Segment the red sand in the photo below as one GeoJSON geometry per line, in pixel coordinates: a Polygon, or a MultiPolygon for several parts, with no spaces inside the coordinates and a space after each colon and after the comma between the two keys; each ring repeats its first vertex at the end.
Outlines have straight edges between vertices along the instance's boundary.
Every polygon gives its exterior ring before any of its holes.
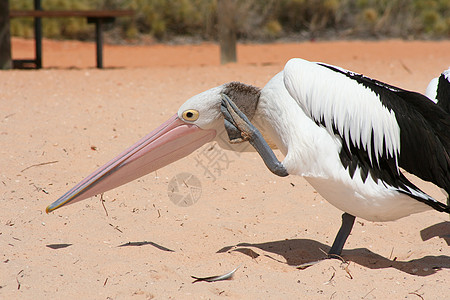
{"type": "MultiPolygon", "coordinates": [[[[254,152],[238,155],[216,148],[212,149],[230,161],[215,177],[208,176],[198,162],[206,163],[205,146],[188,157],[155,173],[104,194],[107,215],[97,197],[45,214],[44,209],[78,181],[171,116],[185,100],[195,94],[228,81],[237,80],[262,87],[293,56],[335,64],[408,89],[423,91],[430,80],[450,65],[450,42],[387,41],[377,42],[324,42],[289,44],[238,45],[238,64],[219,65],[219,48],[213,44],[174,46],[105,46],[105,70],[95,70],[94,43],[44,41],[44,69],[37,71],[10,70],[0,72],[0,108],[1,178],[0,237],[2,253],[0,264],[0,299],[148,299],[155,298],[200,299],[204,298],[347,299],[443,299],[450,291],[450,257],[448,216],[431,211],[388,223],[373,223],[358,218],[343,253],[348,265],[336,260],[327,260],[303,270],[294,268],[299,264],[320,259],[329,248],[340,225],[340,212],[325,201],[300,177],[279,178],[272,175],[254,152]],[[178,207],[169,200],[167,192],[169,180],[182,171],[194,174],[202,183],[202,196],[193,206],[178,207]],[[232,280],[210,283],[192,283],[191,275],[208,276],[225,273],[242,264],[232,280]]],[[[13,39],[13,58],[28,58],[32,56],[32,41],[13,39]]],[[[444,198],[435,186],[421,182],[421,187],[440,200],[444,198]]]]}

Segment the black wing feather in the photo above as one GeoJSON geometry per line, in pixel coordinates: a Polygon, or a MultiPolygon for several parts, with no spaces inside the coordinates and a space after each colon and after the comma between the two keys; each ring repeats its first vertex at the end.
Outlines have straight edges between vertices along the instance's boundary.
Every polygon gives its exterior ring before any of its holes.
{"type": "Polygon", "coordinates": [[[442,109],[448,113],[450,113],[450,84],[449,79],[450,81],[450,74],[447,78],[445,74],[441,74],[438,80],[438,82],[436,98],[438,101],[437,105],[441,107],[442,109]]]}
{"type": "MultiPolygon", "coordinates": [[[[349,72],[326,64],[319,64],[332,70],[343,74],[370,89],[377,95],[385,107],[395,112],[396,120],[399,125],[401,146],[398,164],[400,167],[424,180],[432,182],[450,193],[450,114],[421,94],[401,89],[356,73],[349,72]]],[[[348,167],[351,176],[353,177],[356,167],[355,160],[360,167],[362,179],[369,174],[374,178],[380,178],[388,184],[395,187],[409,187],[421,191],[407,180],[403,175],[398,173],[395,160],[391,157],[387,157],[385,151],[379,160],[380,166],[371,166],[367,151],[372,151],[372,157],[376,157],[372,149],[360,149],[350,141],[350,150],[344,141],[340,157],[344,167],[348,167]]],[[[450,208],[439,202],[433,203],[417,199],[440,211],[450,212],[450,208]]],[[[333,128],[335,133],[338,133],[337,129],[333,128]]]]}

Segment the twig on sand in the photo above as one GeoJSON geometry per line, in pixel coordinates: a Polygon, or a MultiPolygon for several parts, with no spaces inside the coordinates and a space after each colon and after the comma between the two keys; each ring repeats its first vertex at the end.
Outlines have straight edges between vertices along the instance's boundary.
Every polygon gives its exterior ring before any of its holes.
{"type": "Polygon", "coordinates": [[[418,293],[420,289],[422,289],[424,285],[421,285],[421,287],[417,289],[413,292],[408,293],[408,294],[415,295],[419,297],[423,300],[424,299],[423,296],[418,293]]]}
{"type": "Polygon", "coordinates": [[[303,270],[320,262],[321,262],[321,260],[317,260],[319,261],[308,262],[301,264],[295,267],[298,269],[303,270]]]}
{"type": "MultiPolygon", "coordinates": [[[[332,284],[332,281],[335,276],[335,271],[333,271],[333,273],[330,279],[326,282],[324,282],[324,285],[332,284]]],[[[335,270],[332,266],[331,268],[333,268],[335,270]]]]}
{"type": "Polygon", "coordinates": [[[113,224],[109,223],[110,226],[113,227],[113,228],[121,233],[123,233],[123,231],[119,229],[119,226],[118,225],[114,226],[113,224]]]}
{"type": "Polygon", "coordinates": [[[108,215],[108,213],[104,203],[105,201],[103,198],[103,192],[100,196],[100,201],[105,211],[106,215],[107,217],[108,215]]]}
{"type": "Polygon", "coordinates": [[[390,261],[392,259],[393,251],[394,251],[394,247],[392,247],[389,258],[390,261]]]}
{"type": "Polygon", "coordinates": [[[33,167],[41,166],[51,164],[57,163],[60,161],[49,161],[51,162],[46,162],[42,163],[34,164],[27,167],[20,171],[23,172],[33,167]]]}
{"type": "MultiPolygon", "coordinates": [[[[24,270],[23,269],[17,273],[16,280],[18,285],[17,289],[19,290],[21,286],[21,284],[18,279],[17,276],[19,276],[24,270]]],[[[23,277],[23,276],[24,275],[20,276],[23,277]]]]}
{"type": "Polygon", "coordinates": [[[403,68],[410,74],[412,74],[411,70],[406,66],[402,60],[400,60],[400,63],[403,68]]]}
{"type": "Polygon", "coordinates": [[[348,274],[350,279],[353,279],[353,277],[350,272],[348,266],[349,268],[349,264],[351,263],[345,263],[346,265],[344,268],[344,269],[347,273],[348,274]]]}
{"type": "Polygon", "coordinates": [[[196,280],[192,282],[195,283],[201,281],[212,282],[230,279],[236,271],[238,269],[242,266],[240,265],[230,272],[222,275],[207,277],[202,277],[190,276],[196,280]]]}
{"type": "Polygon", "coordinates": [[[419,297],[423,300],[424,298],[419,294],[415,292],[411,292],[407,294],[415,295],[419,297]]]}
{"type": "Polygon", "coordinates": [[[362,299],[364,299],[371,293],[376,289],[374,288],[372,288],[367,294],[362,297],[362,299]]]}

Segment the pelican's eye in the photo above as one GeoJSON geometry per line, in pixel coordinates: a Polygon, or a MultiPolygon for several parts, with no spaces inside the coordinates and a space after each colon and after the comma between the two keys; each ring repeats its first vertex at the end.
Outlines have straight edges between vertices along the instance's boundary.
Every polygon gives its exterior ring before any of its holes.
{"type": "Polygon", "coordinates": [[[189,109],[189,110],[184,111],[182,115],[183,119],[186,121],[192,122],[197,120],[199,116],[199,112],[198,111],[193,109],[189,109]]]}

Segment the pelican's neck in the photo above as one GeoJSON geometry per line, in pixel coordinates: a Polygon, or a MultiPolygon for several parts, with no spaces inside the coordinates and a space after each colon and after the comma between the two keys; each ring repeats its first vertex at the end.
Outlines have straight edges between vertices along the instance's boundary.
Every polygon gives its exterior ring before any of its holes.
{"type": "Polygon", "coordinates": [[[328,153],[334,153],[328,149],[322,149],[325,147],[318,147],[321,143],[320,139],[326,139],[329,143],[330,136],[325,129],[318,126],[306,115],[298,104],[289,94],[284,85],[283,72],[280,72],[272,78],[262,90],[255,118],[255,125],[262,131],[263,135],[267,137],[274,142],[286,158],[282,162],[290,174],[295,174],[303,176],[327,176],[321,168],[323,164],[318,161],[321,157],[326,157],[324,151],[328,153]]]}

